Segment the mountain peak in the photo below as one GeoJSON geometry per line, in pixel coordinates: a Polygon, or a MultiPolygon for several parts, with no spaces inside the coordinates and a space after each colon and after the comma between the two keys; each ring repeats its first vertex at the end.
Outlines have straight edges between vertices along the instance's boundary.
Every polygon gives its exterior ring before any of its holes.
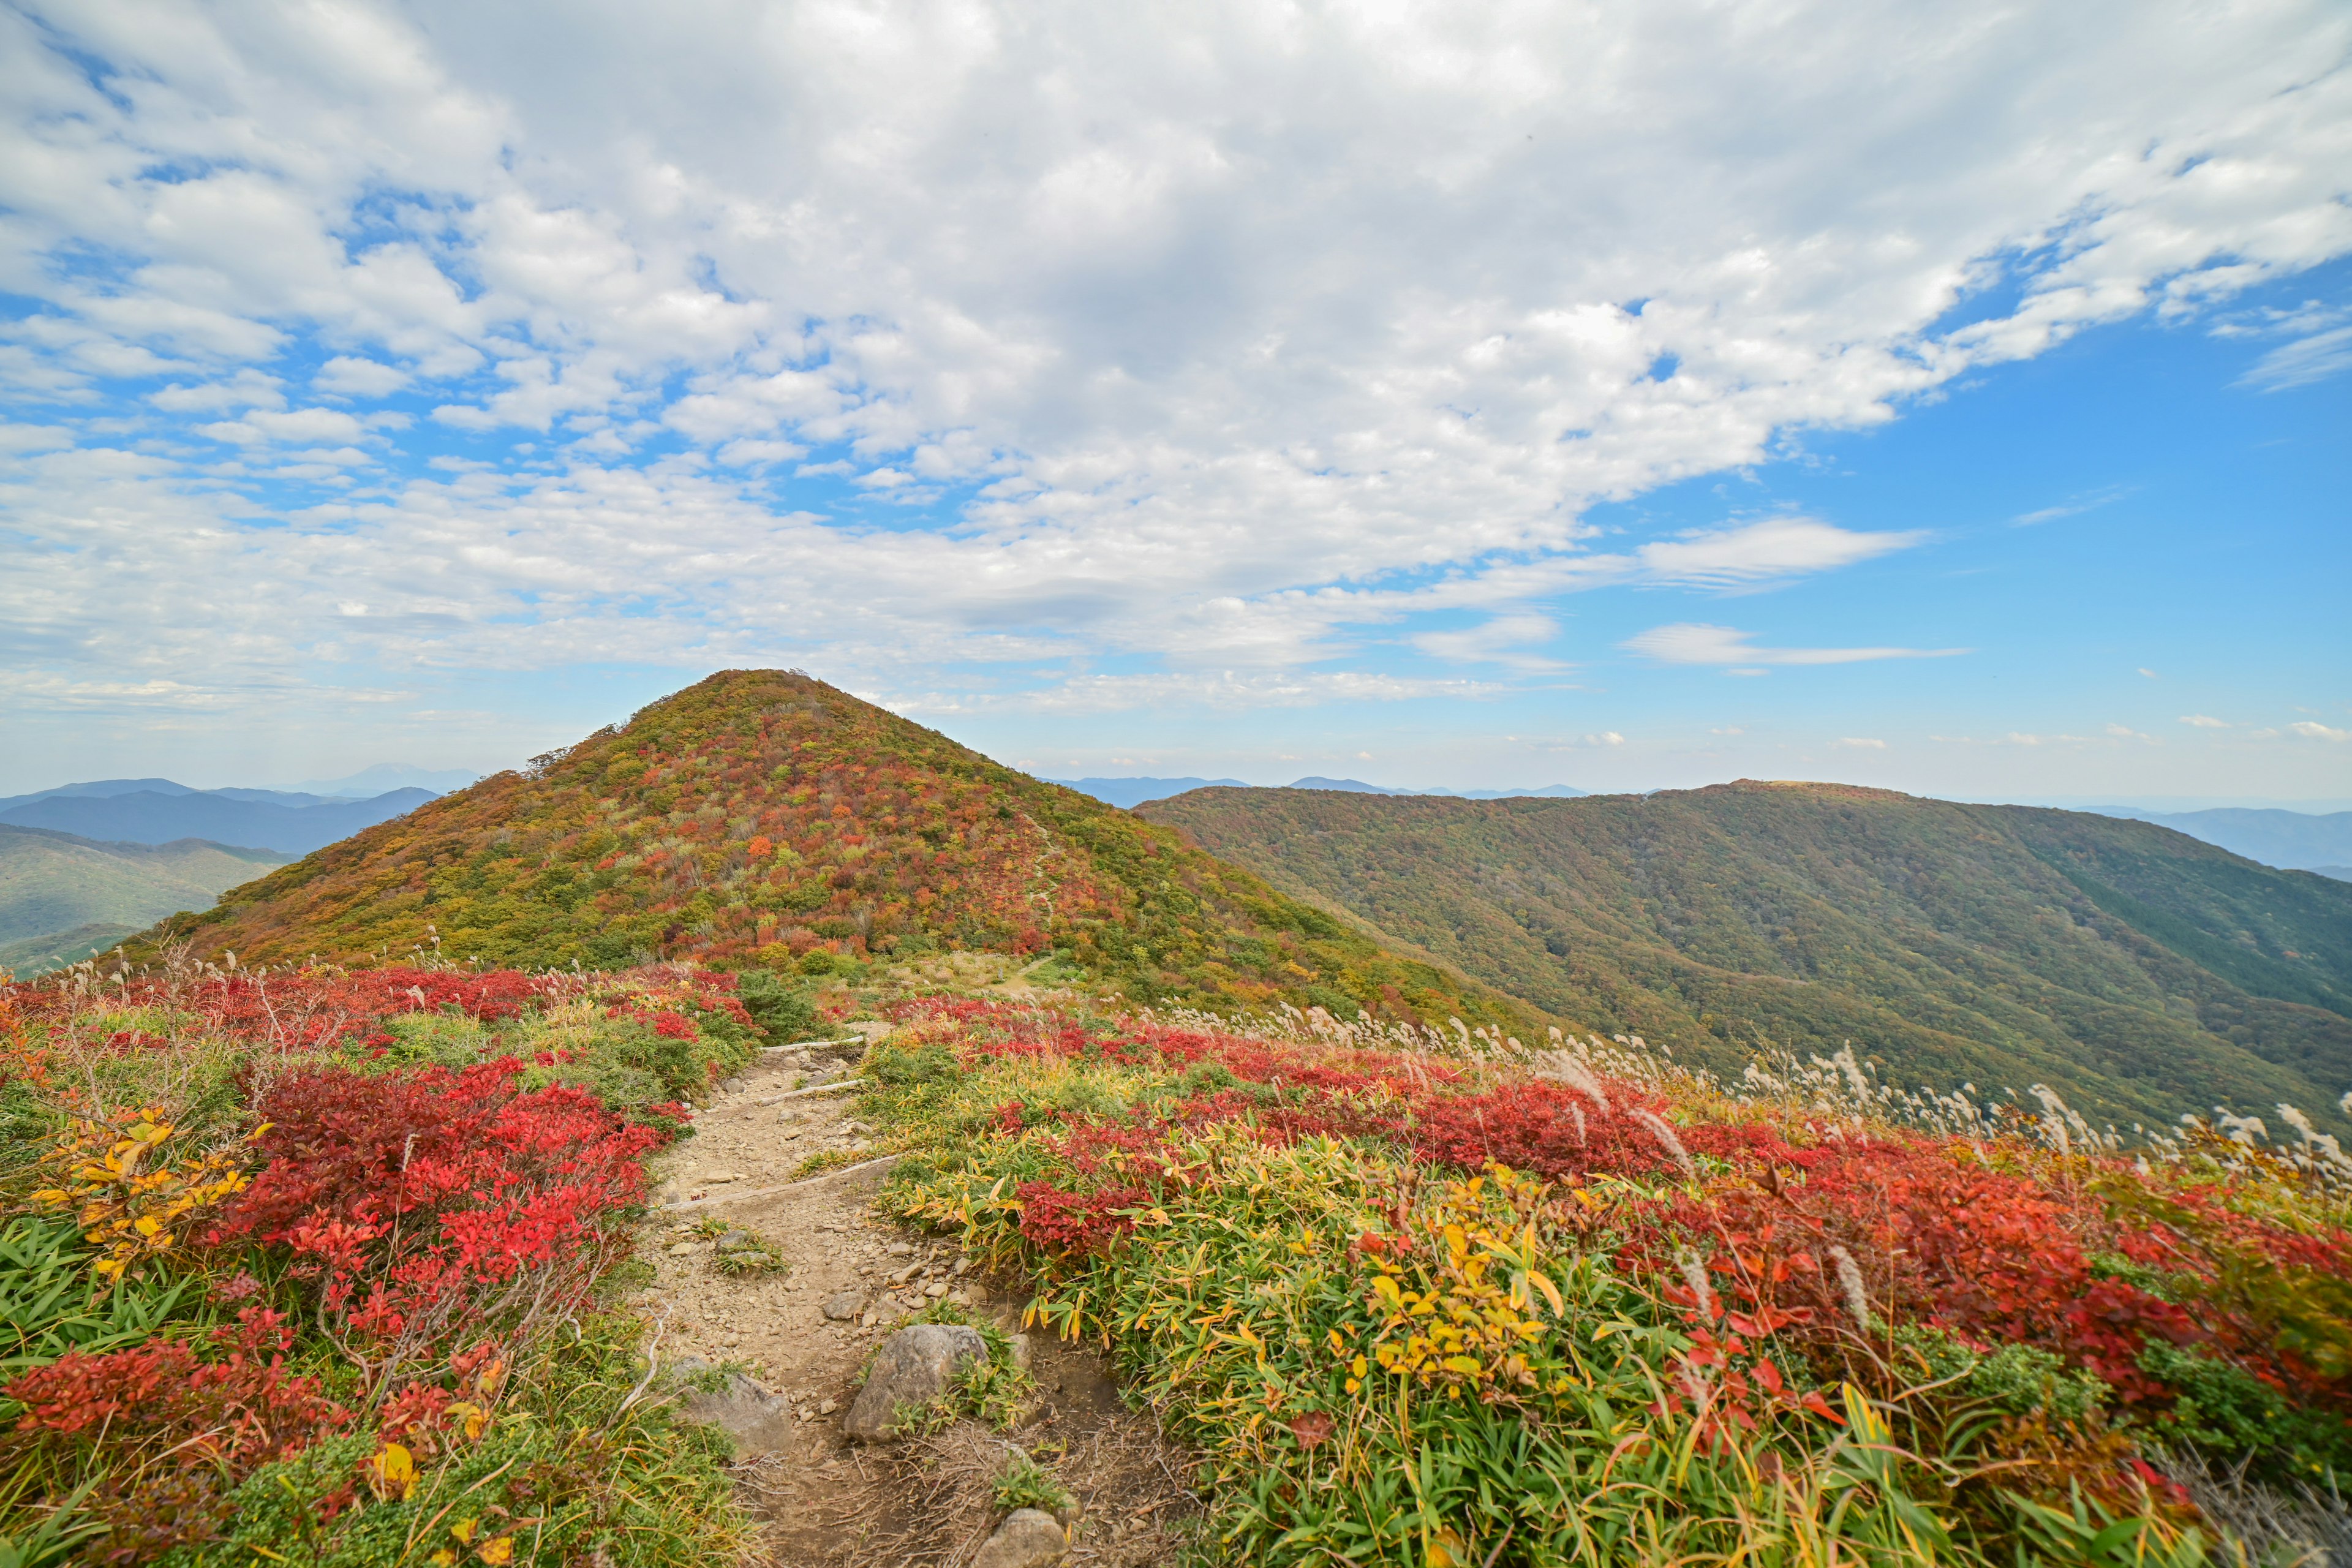
{"type": "Polygon", "coordinates": [[[351,963],[436,945],[445,957],[504,964],[614,966],[652,957],[689,958],[720,967],[793,965],[818,952],[856,963],[894,963],[959,947],[1039,956],[1057,952],[1132,1001],[1309,1006],[1398,1017],[1484,1020],[1539,1036],[1548,1019],[1414,955],[1387,952],[1351,925],[1188,846],[1175,831],[1003,766],[942,735],[797,672],[737,669],[718,673],[583,739],[341,841],[236,891],[185,930],[205,954],[229,948],[248,963],[281,962],[312,952],[351,963]]]}

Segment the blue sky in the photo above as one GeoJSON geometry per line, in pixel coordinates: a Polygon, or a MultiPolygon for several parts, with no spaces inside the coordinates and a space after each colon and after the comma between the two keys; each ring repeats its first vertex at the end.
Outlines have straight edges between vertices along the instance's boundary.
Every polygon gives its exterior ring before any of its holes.
{"type": "Polygon", "coordinates": [[[1351,774],[1404,785],[1660,788],[1744,776],[1836,778],[1970,798],[2352,798],[2352,665],[2343,614],[2352,366],[2352,16],[2328,4],[1940,6],[1217,8],[1152,16],[1079,7],[804,4],[684,13],[341,4],[157,13],[98,2],[0,16],[0,792],[123,773],[265,784],[396,762],[491,769],[562,742],[722,665],[795,665],[1041,773],[1351,774]]]}

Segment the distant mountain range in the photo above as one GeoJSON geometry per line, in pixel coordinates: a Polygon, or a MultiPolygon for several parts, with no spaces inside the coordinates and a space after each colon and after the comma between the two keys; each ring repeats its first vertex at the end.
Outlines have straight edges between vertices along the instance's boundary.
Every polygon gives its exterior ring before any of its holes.
{"type": "Polygon", "coordinates": [[[1974,1084],[1991,1096],[2045,1081],[2100,1117],[2155,1123],[2222,1102],[2260,1111],[2284,1101],[2341,1127],[2336,1102],[2352,1082],[2352,887],[2299,871],[2271,869],[2157,824],[2021,806],[1969,805],[1835,784],[1744,783],[1640,795],[1479,802],[1303,790],[1213,789],[1150,804],[1138,815],[1181,829],[1199,847],[1546,1010],[1612,1033],[1638,1034],[1736,1075],[1751,1053],[1775,1047],[1826,1057],[1849,1041],[1906,1087],[1974,1084]]]}
{"type": "Polygon", "coordinates": [[[256,878],[293,858],[288,854],[184,839],[158,846],[100,841],[38,828],[0,826],[0,965],[24,977],[81,960],[173,913],[209,908],[223,890],[256,878]]]}
{"type": "Polygon", "coordinates": [[[469,785],[483,776],[478,771],[463,769],[430,770],[405,764],[380,763],[339,779],[306,781],[290,786],[292,791],[323,796],[352,799],[372,798],[398,788],[415,787],[440,794],[469,785]]]}
{"type": "MultiPolygon", "coordinates": [[[[1045,781],[1075,789],[1111,805],[1128,808],[1202,788],[1220,787],[1252,788],[1242,780],[1124,776],[1045,781]]],[[[1378,785],[1356,780],[1307,776],[1282,787],[1391,795],[1426,795],[1475,799],[1532,797],[1580,797],[1587,792],[1562,784],[1497,790],[1462,791],[1436,788],[1420,790],[1378,785]]]]}
{"type": "Polygon", "coordinates": [[[2267,865],[2289,869],[2309,869],[2347,879],[2347,867],[2352,867],[2352,811],[2316,815],[2281,809],[2221,808],[2181,813],[2161,813],[2111,806],[2101,814],[2156,823],[2267,865]]]}
{"type": "Polygon", "coordinates": [[[163,777],[92,781],[0,799],[0,825],[47,829],[100,842],[161,845],[189,838],[299,856],[405,813],[436,797],[432,791],[413,786],[391,790],[362,800],[308,793],[244,788],[196,790],[163,777]]]}

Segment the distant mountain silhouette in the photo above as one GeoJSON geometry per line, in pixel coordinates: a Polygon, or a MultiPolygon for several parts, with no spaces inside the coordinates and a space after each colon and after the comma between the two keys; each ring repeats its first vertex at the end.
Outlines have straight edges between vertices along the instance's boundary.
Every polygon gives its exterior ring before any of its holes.
{"type": "Polygon", "coordinates": [[[184,838],[301,855],[404,814],[436,797],[429,791],[413,788],[390,791],[367,800],[339,800],[300,793],[243,789],[198,791],[163,778],[78,784],[0,801],[0,824],[73,834],[88,839],[157,846],[184,838]]]}
{"type": "MultiPolygon", "coordinates": [[[[1228,778],[1122,776],[1045,780],[1080,792],[1114,805],[1128,808],[1202,788],[1223,787],[1254,788],[1243,781],[1228,778]]],[[[1576,798],[1588,793],[1565,784],[1496,790],[1457,791],[1440,788],[1419,790],[1381,786],[1355,780],[1308,776],[1282,788],[1326,790],[1390,795],[1435,795],[1454,798],[1484,799],[1530,797],[1576,798]]]]}
{"type": "Polygon", "coordinates": [[[1109,805],[1128,808],[1152,800],[1169,797],[1197,788],[1218,786],[1246,787],[1242,781],[1232,779],[1213,780],[1196,777],[1168,778],[1143,776],[1045,780],[1077,791],[1109,805]]]}
{"type": "Polygon", "coordinates": [[[2352,811],[2316,815],[2275,808],[2218,808],[2182,813],[2161,813],[2117,807],[2105,810],[2101,814],[2152,822],[2266,865],[2283,868],[2321,871],[2352,862],[2352,811]]]}

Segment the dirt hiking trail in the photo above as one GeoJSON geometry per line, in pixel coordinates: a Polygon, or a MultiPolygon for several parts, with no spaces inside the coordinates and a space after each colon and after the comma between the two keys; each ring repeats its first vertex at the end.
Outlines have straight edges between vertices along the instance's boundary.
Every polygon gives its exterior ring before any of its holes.
{"type": "Polygon", "coordinates": [[[1164,1440],[1152,1414],[1128,1409],[1098,1357],[1035,1329],[1016,1342],[1037,1384],[1035,1401],[1013,1429],[999,1434],[970,1419],[922,1438],[859,1445],[841,1432],[866,1359],[906,1318],[945,1298],[1016,1334],[1028,1293],[1017,1280],[982,1278],[953,1241],[898,1229],[873,1209],[889,1162],[862,1163],[870,1130],[855,1119],[855,1093],[793,1093],[846,1080],[867,1040],[853,1037],[835,1046],[776,1050],[725,1085],[656,1170],[658,1207],[639,1234],[640,1253],[656,1275],[631,1301],[658,1326],[650,1340],[666,1378],[696,1363],[741,1369],[731,1394],[680,1393],[681,1406],[735,1433],[739,1496],[762,1526],[751,1562],[800,1568],[969,1568],[1003,1517],[992,1488],[1015,1446],[1050,1470],[1075,1500],[1066,1563],[1129,1568],[1175,1561],[1199,1508],[1182,1483],[1182,1457],[1164,1440]],[[780,1257],[785,1268],[771,1274],[722,1272],[721,1258],[756,1247],[780,1257]],[[795,1182],[794,1168],[821,1152],[858,1163],[835,1173],[795,1182]]]}

